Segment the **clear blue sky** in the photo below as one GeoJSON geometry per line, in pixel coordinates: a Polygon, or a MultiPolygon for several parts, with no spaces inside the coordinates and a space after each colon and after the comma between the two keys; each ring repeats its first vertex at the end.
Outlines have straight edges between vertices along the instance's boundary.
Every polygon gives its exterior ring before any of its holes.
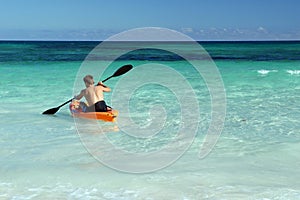
{"type": "Polygon", "coordinates": [[[85,40],[104,39],[112,34],[132,28],[154,26],[169,28],[181,31],[196,39],[203,40],[227,40],[262,39],[300,39],[300,0],[144,0],[27,0],[0,0],[1,5],[0,10],[0,39],[56,39],[85,40]]]}

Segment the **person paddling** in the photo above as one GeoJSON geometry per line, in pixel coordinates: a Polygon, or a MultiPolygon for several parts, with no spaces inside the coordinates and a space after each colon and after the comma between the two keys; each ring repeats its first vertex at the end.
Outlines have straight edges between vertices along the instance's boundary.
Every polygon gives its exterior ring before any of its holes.
{"type": "MultiPolygon", "coordinates": [[[[96,111],[95,107],[100,107],[101,104],[104,109],[96,109],[99,110],[105,110],[105,108],[106,107],[106,109],[111,110],[111,107],[107,106],[104,106],[103,105],[103,102],[101,103],[101,102],[96,105],[95,104],[100,101],[103,101],[104,101],[103,95],[103,91],[106,92],[103,90],[110,91],[110,88],[109,88],[103,84],[103,83],[111,78],[119,76],[124,74],[131,70],[134,67],[130,64],[127,65],[125,65],[120,68],[112,75],[105,79],[101,82],[99,82],[97,86],[95,86],[93,91],[94,91],[93,95],[91,97],[87,97],[90,96],[86,94],[86,99],[88,100],[89,98],[90,102],[90,110],[94,111],[95,109],[96,111]],[[99,96],[98,91],[98,86],[102,86],[102,92],[99,96]],[[101,97],[101,95],[102,94],[102,97],[103,98],[98,98],[101,97]]],[[[56,113],[60,108],[74,100],[74,98],[71,99],[56,107],[48,109],[41,114],[48,115],[52,115],[56,113]]],[[[85,90],[81,91],[81,93],[79,95],[75,96],[77,99],[81,99],[84,95],[85,97],[85,92],[83,91],[88,91],[88,87],[85,90]]],[[[93,78],[93,77],[89,75],[90,77],[85,79],[89,80],[88,86],[90,86],[94,83],[93,78]]],[[[84,82],[86,82],[85,80],[84,78],[84,82]]]]}
{"type": "Polygon", "coordinates": [[[104,100],[104,96],[103,92],[109,92],[112,90],[101,82],[99,82],[95,87],[94,85],[94,81],[93,76],[89,75],[86,75],[83,79],[84,82],[86,87],[85,89],[81,90],[80,94],[75,96],[74,99],[79,100],[84,96],[88,104],[82,105],[83,103],[80,104],[84,112],[105,112],[110,111],[113,109],[109,106],[107,106],[104,100]]]}

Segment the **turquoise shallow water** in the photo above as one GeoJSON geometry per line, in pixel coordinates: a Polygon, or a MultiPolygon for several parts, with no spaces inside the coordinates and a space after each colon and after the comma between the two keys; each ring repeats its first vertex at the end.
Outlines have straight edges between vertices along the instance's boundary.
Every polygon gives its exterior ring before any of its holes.
{"type": "MultiPolygon", "coordinates": [[[[181,73],[193,86],[201,111],[199,127],[194,142],[183,156],[171,165],[161,170],[152,173],[142,174],[123,173],[106,167],[91,156],[82,143],[76,129],[73,118],[69,114],[67,106],[62,108],[55,116],[45,116],[40,114],[46,109],[57,106],[71,98],[74,94],[73,88],[77,73],[85,56],[98,44],[93,42],[0,42],[0,156],[0,199],[300,199],[299,173],[300,163],[299,151],[300,147],[299,119],[300,115],[300,42],[202,43],[206,50],[211,54],[221,74],[226,92],[226,119],[223,131],[213,151],[203,159],[198,159],[198,153],[210,121],[210,103],[209,92],[204,82],[186,62],[177,57],[150,49],[126,55],[113,63],[104,73],[102,78],[109,76],[121,65],[130,63],[136,66],[147,63],[156,62],[167,65],[181,73]]],[[[179,126],[180,122],[179,105],[171,91],[157,85],[145,85],[134,92],[129,106],[132,110],[132,116],[138,124],[146,126],[149,121],[148,109],[156,103],[162,104],[167,110],[166,127],[157,137],[146,140],[134,140],[121,131],[105,133],[114,143],[129,151],[153,151],[167,143],[179,126]]],[[[106,83],[114,89],[120,78],[113,78],[106,83]]],[[[185,44],[175,44],[175,48],[189,49],[185,44]]],[[[115,109],[123,101],[120,97],[114,103],[115,109]]],[[[108,59],[112,55],[100,55],[103,60],[108,59]]],[[[115,125],[100,123],[101,127],[110,127],[115,125]]],[[[107,94],[106,99],[110,103],[112,94],[107,94]]],[[[86,134],[86,138],[93,139],[94,135],[86,134]]],[[[75,86],[75,94],[79,90],[75,86]]],[[[131,77],[129,72],[126,77],[131,77]]]]}

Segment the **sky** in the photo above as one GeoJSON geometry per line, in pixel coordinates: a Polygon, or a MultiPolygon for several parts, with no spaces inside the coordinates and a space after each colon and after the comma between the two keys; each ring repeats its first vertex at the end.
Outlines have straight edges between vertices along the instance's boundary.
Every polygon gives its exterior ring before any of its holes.
{"type": "Polygon", "coordinates": [[[134,28],[147,27],[160,27],[167,28],[182,32],[196,40],[296,40],[300,40],[300,0],[0,0],[0,40],[104,40],[117,33],[134,28]]]}

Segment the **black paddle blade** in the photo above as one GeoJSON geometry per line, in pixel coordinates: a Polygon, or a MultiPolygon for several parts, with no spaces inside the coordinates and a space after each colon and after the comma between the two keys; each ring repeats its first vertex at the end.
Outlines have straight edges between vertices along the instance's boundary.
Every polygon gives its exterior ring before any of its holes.
{"type": "Polygon", "coordinates": [[[52,115],[50,114],[55,114],[59,109],[59,107],[55,107],[57,108],[52,108],[47,110],[42,113],[43,114],[52,115]]]}
{"type": "Polygon", "coordinates": [[[57,107],[49,109],[43,112],[42,114],[50,114],[48,115],[52,114],[55,114],[60,108],[68,103],[69,103],[74,99],[71,99],[66,102],[57,107]]]}
{"type": "Polygon", "coordinates": [[[125,65],[118,69],[112,76],[113,77],[119,76],[125,74],[126,73],[133,68],[133,66],[129,64],[127,65],[125,65]]]}
{"type": "Polygon", "coordinates": [[[120,68],[111,76],[102,81],[103,82],[104,82],[110,79],[110,78],[122,75],[126,73],[133,68],[133,66],[129,64],[127,65],[125,65],[120,68]]]}

